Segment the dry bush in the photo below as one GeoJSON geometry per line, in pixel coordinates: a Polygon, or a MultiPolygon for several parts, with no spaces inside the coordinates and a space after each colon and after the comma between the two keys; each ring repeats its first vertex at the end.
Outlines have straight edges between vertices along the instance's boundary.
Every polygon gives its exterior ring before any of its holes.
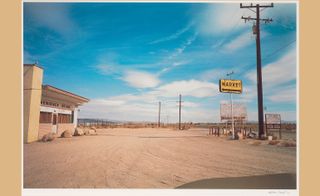
{"type": "Polygon", "coordinates": [[[56,138],[56,134],[54,133],[47,133],[49,134],[45,134],[42,138],[41,141],[44,142],[52,141],[56,138]]]}
{"type": "Polygon", "coordinates": [[[62,138],[71,138],[72,136],[72,134],[70,130],[65,130],[61,135],[62,138]]]}
{"type": "Polygon", "coordinates": [[[285,147],[296,147],[296,142],[294,141],[283,141],[279,143],[278,146],[285,147]]]}
{"type": "Polygon", "coordinates": [[[77,127],[75,130],[74,135],[75,136],[83,136],[84,134],[84,132],[82,128],[77,127]]]}
{"type": "Polygon", "coordinates": [[[272,140],[267,143],[270,145],[276,145],[281,142],[277,140],[272,140]]]}
{"type": "Polygon", "coordinates": [[[261,144],[261,141],[253,141],[249,143],[252,145],[257,146],[261,144]]]}
{"type": "Polygon", "coordinates": [[[93,129],[85,129],[84,131],[84,135],[88,136],[89,135],[96,135],[96,131],[93,129]]]}

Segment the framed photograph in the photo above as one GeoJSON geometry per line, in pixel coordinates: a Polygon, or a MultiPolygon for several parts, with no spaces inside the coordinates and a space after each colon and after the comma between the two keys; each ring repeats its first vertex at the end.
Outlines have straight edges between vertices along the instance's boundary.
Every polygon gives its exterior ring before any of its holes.
{"type": "Polygon", "coordinates": [[[299,194],[299,102],[298,25],[298,1],[282,2],[199,1],[155,2],[150,1],[122,2],[59,1],[55,2],[24,1],[22,5],[23,65],[23,117],[22,136],[23,140],[22,171],[23,196],[43,195],[139,195],[143,194],[160,195],[284,195],[295,196],[299,194]]]}

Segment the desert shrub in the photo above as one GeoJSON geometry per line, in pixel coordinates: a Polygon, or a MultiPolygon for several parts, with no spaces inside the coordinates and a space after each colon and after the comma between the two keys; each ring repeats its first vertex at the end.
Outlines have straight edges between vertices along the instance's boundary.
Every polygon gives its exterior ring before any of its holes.
{"type": "Polygon", "coordinates": [[[249,143],[252,145],[257,146],[261,144],[261,141],[253,141],[249,143]]]}
{"type": "Polygon", "coordinates": [[[272,140],[267,143],[270,145],[276,145],[281,142],[276,140],[272,140]]]}
{"type": "Polygon", "coordinates": [[[283,141],[278,144],[278,145],[282,147],[296,147],[296,142],[294,141],[283,141]]]}
{"type": "Polygon", "coordinates": [[[71,138],[72,136],[72,134],[70,130],[65,130],[61,135],[62,138],[71,138]]]}
{"type": "Polygon", "coordinates": [[[75,130],[74,135],[75,136],[80,136],[84,135],[84,132],[82,128],[77,127],[75,130]]]}
{"type": "Polygon", "coordinates": [[[49,134],[45,134],[42,138],[41,141],[44,142],[52,141],[56,138],[56,134],[54,133],[47,133],[49,134]]]}

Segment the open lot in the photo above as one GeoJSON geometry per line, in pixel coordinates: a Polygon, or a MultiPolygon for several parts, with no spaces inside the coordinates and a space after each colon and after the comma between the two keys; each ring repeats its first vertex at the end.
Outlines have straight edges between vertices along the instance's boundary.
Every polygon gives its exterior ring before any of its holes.
{"type": "Polygon", "coordinates": [[[268,145],[251,145],[249,140],[231,141],[224,137],[207,136],[207,130],[193,129],[182,131],[166,129],[148,128],[137,129],[117,128],[114,129],[101,129],[97,130],[98,135],[88,136],[81,136],[70,138],[60,138],[48,143],[37,142],[29,144],[24,144],[24,188],[174,188],[193,181],[211,178],[221,178],[286,173],[296,173],[296,147],[283,147],[268,145]]]}

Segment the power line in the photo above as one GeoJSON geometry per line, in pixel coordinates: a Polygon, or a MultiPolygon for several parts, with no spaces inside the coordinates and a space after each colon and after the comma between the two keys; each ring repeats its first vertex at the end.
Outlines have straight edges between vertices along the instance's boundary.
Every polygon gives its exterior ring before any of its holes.
{"type": "Polygon", "coordinates": [[[279,48],[273,52],[267,55],[266,57],[262,58],[262,60],[264,60],[268,58],[269,58],[283,49],[287,48],[288,47],[292,44],[296,42],[296,39],[293,40],[283,46],[279,48]]]}
{"type": "MultiPolygon", "coordinates": [[[[261,59],[263,60],[263,61],[271,57],[284,49],[288,47],[292,44],[296,42],[296,40],[293,40],[280,47],[272,52],[271,52],[261,59]]],[[[246,65],[242,66],[244,67],[250,67],[256,65],[254,64],[248,64],[246,65]]]]}

